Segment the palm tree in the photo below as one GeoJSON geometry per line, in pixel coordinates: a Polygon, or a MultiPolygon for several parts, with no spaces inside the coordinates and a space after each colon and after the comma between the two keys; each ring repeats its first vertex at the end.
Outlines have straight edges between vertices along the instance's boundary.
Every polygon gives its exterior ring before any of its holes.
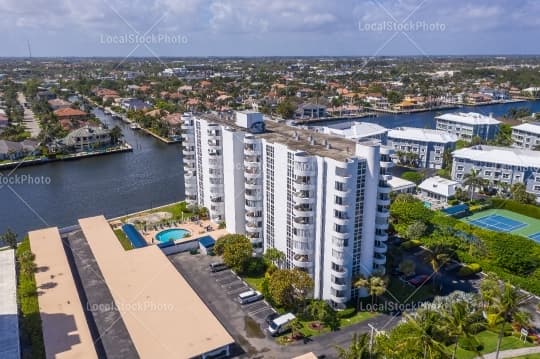
{"type": "Polygon", "coordinates": [[[309,305],[307,309],[309,314],[312,318],[318,322],[319,326],[318,327],[320,333],[322,327],[321,323],[326,321],[331,315],[333,310],[328,303],[322,300],[313,300],[309,305]]]}
{"type": "Polygon", "coordinates": [[[447,355],[446,347],[439,339],[442,329],[440,323],[440,317],[437,311],[426,310],[416,312],[415,318],[405,313],[405,317],[410,326],[410,335],[403,338],[403,344],[410,347],[420,347],[423,354],[423,359],[432,358],[436,358],[443,357],[447,355]]]}
{"type": "Polygon", "coordinates": [[[483,323],[478,320],[478,313],[475,311],[471,311],[472,308],[465,302],[457,302],[452,304],[451,309],[443,314],[443,327],[447,333],[455,338],[454,348],[452,354],[452,359],[455,359],[458,346],[458,341],[461,336],[471,340],[475,334],[483,328],[483,323]]]}
{"type": "Polygon", "coordinates": [[[492,315],[493,317],[488,321],[495,325],[499,323],[501,327],[498,337],[496,351],[496,359],[499,358],[500,349],[505,330],[505,324],[508,322],[514,321],[522,325],[526,324],[528,320],[528,315],[520,309],[525,297],[517,288],[508,283],[501,283],[494,281],[496,282],[494,286],[489,289],[487,286],[481,287],[482,295],[488,304],[487,313],[492,315]]]}
{"type": "Polygon", "coordinates": [[[337,353],[337,358],[342,359],[366,359],[371,357],[369,350],[369,339],[367,333],[360,335],[356,332],[353,336],[350,346],[348,348],[344,348],[337,346],[335,346],[337,353]]]}
{"type": "Polygon", "coordinates": [[[301,333],[300,331],[303,327],[303,325],[301,321],[297,318],[296,318],[292,320],[290,324],[291,331],[291,335],[292,339],[294,339],[298,337],[301,333]]]}
{"type": "MultiPolygon", "coordinates": [[[[353,286],[356,288],[365,288],[368,292],[368,294],[372,297],[371,303],[372,311],[373,309],[374,301],[375,297],[378,297],[386,292],[386,283],[382,277],[374,276],[367,278],[360,276],[354,281],[353,286]]],[[[360,296],[358,296],[357,310],[359,302],[360,296]]]]}
{"type": "Polygon", "coordinates": [[[474,169],[471,169],[470,173],[464,175],[463,182],[464,185],[467,186],[471,193],[470,201],[474,200],[473,199],[474,193],[477,187],[479,187],[483,185],[485,181],[481,176],[480,178],[480,172],[474,169]]]}
{"type": "Polygon", "coordinates": [[[433,281],[434,287],[439,283],[438,278],[439,280],[440,271],[441,267],[449,261],[451,257],[449,250],[447,246],[440,244],[438,244],[429,249],[428,254],[428,260],[431,265],[434,274],[433,277],[433,281]]]}

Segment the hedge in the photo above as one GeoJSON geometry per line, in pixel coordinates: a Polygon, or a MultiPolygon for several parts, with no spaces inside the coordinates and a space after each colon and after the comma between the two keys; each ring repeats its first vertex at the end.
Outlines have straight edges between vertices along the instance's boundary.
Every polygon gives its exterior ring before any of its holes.
{"type": "Polygon", "coordinates": [[[482,270],[481,266],[477,263],[471,263],[469,264],[464,266],[460,268],[458,272],[458,276],[462,277],[466,277],[471,276],[482,271],[482,270]]]}
{"type": "Polygon", "coordinates": [[[422,241],[413,239],[402,243],[401,246],[403,249],[408,250],[415,248],[416,248],[422,245],[422,241]]]}
{"type": "Polygon", "coordinates": [[[337,312],[337,316],[339,319],[343,319],[350,318],[356,314],[356,308],[352,307],[348,307],[348,308],[338,311],[337,312]]]}
{"type": "Polygon", "coordinates": [[[491,199],[493,209],[494,208],[505,209],[514,212],[527,216],[538,219],[540,219],[540,207],[534,205],[524,204],[518,202],[513,200],[508,200],[496,198],[491,199]]]}
{"type": "MultiPolygon", "coordinates": [[[[45,357],[44,346],[42,332],[42,325],[39,308],[35,278],[33,273],[27,274],[23,271],[19,271],[18,291],[17,292],[21,315],[19,319],[21,333],[20,333],[23,351],[28,350],[23,356],[25,358],[33,358],[40,359],[45,357]]],[[[17,259],[19,263],[23,253],[31,252],[29,238],[26,236],[17,248],[17,259]]]]}

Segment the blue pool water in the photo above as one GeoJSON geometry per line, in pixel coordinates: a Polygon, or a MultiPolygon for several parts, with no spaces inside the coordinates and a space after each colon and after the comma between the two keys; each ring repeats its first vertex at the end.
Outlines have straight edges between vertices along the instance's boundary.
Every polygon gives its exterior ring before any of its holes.
{"type": "Polygon", "coordinates": [[[178,228],[173,228],[175,229],[168,229],[160,232],[155,235],[156,239],[161,243],[165,243],[173,241],[180,239],[191,233],[187,230],[178,228]]]}
{"type": "Polygon", "coordinates": [[[136,228],[131,224],[123,224],[122,229],[132,244],[134,248],[141,248],[146,246],[147,244],[146,242],[142,236],[136,228]]]}

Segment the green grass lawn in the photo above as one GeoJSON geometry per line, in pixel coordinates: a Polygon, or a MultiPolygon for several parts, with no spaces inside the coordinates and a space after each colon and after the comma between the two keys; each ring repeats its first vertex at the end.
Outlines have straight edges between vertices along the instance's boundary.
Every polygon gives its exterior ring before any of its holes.
{"type": "Polygon", "coordinates": [[[349,318],[344,318],[340,319],[340,326],[341,328],[355,324],[359,323],[372,318],[376,317],[378,315],[376,312],[372,312],[360,311],[353,316],[349,318]]]}
{"type": "Polygon", "coordinates": [[[479,219],[480,218],[495,214],[503,216],[508,218],[514,220],[527,224],[527,226],[521,227],[514,231],[508,232],[510,233],[523,236],[524,237],[528,237],[533,234],[540,232],[540,220],[520,214],[503,209],[491,209],[479,212],[472,215],[468,217],[463,218],[462,220],[467,223],[471,220],[479,219]]]}
{"type": "Polygon", "coordinates": [[[119,241],[124,249],[124,250],[128,250],[133,249],[133,247],[131,243],[122,229],[115,229],[114,232],[119,241]]]}
{"type": "Polygon", "coordinates": [[[246,276],[241,278],[251,287],[256,290],[261,291],[262,289],[262,283],[264,280],[264,276],[256,277],[248,277],[246,276]]]}
{"type": "MultiPolygon", "coordinates": [[[[486,330],[476,335],[476,339],[482,344],[483,348],[481,351],[482,354],[492,353],[492,352],[496,351],[497,339],[497,334],[493,332],[486,330]]],[[[521,348],[535,346],[532,344],[527,342],[525,343],[519,340],[519,338],[511,336],[503,338],[501,345],[501,351],[505,350],[521,348]]],[[[467,351],[461,348],[458,348],[457,355],[457,359],[470,359],[474,358],[478,356],[477,354],[471,351],[467,351]]]]}

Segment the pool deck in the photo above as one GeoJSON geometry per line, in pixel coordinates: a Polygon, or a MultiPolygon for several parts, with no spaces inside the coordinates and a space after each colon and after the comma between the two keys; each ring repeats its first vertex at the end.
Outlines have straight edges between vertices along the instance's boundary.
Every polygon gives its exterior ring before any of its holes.
{"type": "MultiPolygon", "coordinates": [[[[191,235],[180,240],[174,241],[177,243],[182,243],[190,241],[209,235],[216,239],[217,239],[229,233],[226,229],[218,229],[218,225],[208,220],[201,220],[197,222],[192,221],[180,223],[176,226],[173,225],[168,227],[165,226],[156,230],[151,229],[146,231],[140,230],[139,231],[148,244],[159,243],[155,238],[156,234],[157,234],[168,229],[175,229],[175,228],[187,230],[191,233],[191,235]],[[208,231],[204,228],[211,227],[213,230],[208,231]]],[[[120,228],[123,223],[117,220],[109,223],[114,227],[120,228]]],[[[154,225],[149,225],[146,229],[150,229],[154,225]]]]}
{"type": "MultiPolygon", "coordinates": [[[[500,215],[519,222],[526,223],[527,225],[505,233],[509,233],[522,236],[528,238],[532,235],[540,232],[540,220],[530,217],[513,212],[503,209],[491,209],[483,211],[474,214],[468,217],[461,219],[468,224],[472,220],[476,220],[487,216],[494,215],[500,215]]],[[[535,239],[529,238],[533,240],[535,239]]]]}

